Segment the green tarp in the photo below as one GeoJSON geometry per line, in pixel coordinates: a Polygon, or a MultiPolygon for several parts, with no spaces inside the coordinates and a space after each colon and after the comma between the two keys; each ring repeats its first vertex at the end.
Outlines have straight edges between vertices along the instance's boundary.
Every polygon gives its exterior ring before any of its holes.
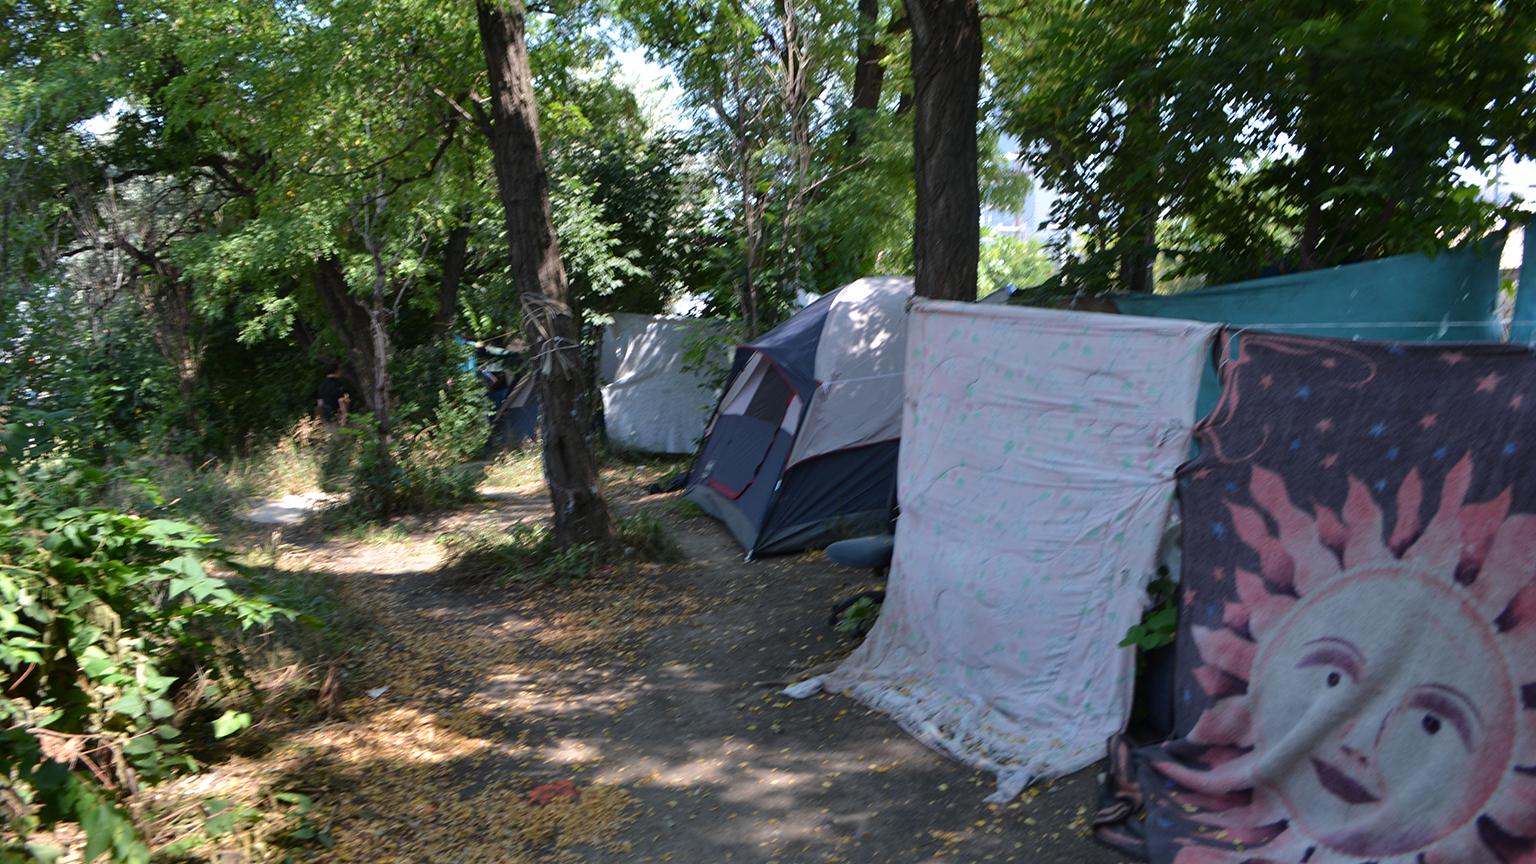
{"type": "MultiPolygon", "coordinates": [[[[1343,338],[1423,342],[1446,341],[1501,341],[1504,331],[1497,315],[1500,254],[1505,238],[1503,234],[1434,256],[1415,254],[1295,274],[1251,280],[1171,295],[1123,295],[1113,298],[1123,314],[1213,322],[1268,331],[1343,338]]],[[[1212,368],[1202,381],[1196,415],[1203,418],[1217,403],[1219,384],[1212,368]]],[[[1536,297],[1529,297],[1531,312],[1536,316],[1536,297]]],[[[1529,244],[1526,265],[1531,269],[1529,244]]]]}
{"type": "Polygon", "coordinates": [[[1536,344],[1536,229],[1536,221],[1526,225],[1523,240],[1523,258],[1518,280],[1518,292],[1514,306],[1510,337],[1511,342],[1536,344]]]}

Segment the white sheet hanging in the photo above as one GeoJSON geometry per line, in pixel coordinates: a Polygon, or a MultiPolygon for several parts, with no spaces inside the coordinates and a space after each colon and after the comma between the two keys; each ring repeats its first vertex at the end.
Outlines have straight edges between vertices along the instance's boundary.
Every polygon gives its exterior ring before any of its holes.
{"type": "Polygon", "coordinates": [[[696,342],[724,335],[724,324],[709,319],[657,317],[619,313],[604,330],[601,369],[605,427],[610,440],[624,448],[655,453],[691,453],[707,422],[719,393],[714,380],[730,359],[724,342],[711,356],[715,369],[695,370],[685,369],[684,355],[696,342]]]}
{"type": "Polygon", "coordinates": [[[886,602],[867,642],[821,684],[891,714],[904,728],[933,748],[1000,775],[995,801],[1009,800],[1034,779],[1068,774],[1104,757],[1106,740],[1126,723],[1132,689],[1134,652],[1116,646],[1140,614],[1172,497],[1174,471],[1188,454],[1196,393],[1214,324],[919,300],[911,312],[898,488],[901,510],[886,602]]]}

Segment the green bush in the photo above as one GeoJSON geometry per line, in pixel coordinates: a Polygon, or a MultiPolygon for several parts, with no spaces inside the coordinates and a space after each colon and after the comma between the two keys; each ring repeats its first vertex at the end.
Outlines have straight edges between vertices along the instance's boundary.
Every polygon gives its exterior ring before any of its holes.
{"type": "Polygon", "coordinates": [[[1176,637],[1179,609],[1177,599],[1178,585],[1169,578],[1166,568],[1159,567],[1158,576],[1147,586],[1150,602],[1141,620],[1131,626],[1119,644],[1120,647],[1135,647],[1144,652],[1172,644],[1176,637]]]}
{"type": "Polygon", "coordinates": [[[837,618],[835,628],[838,632],[851,636],[861,636],[869,632],[878,618],[882,604],[870,597],[862,597],[844,609],[837,618]]]}
{"type": "MultiPolygon", "coordinates": [[[[88,504],[106,494],[116,477],[67,460],[22,462],[14,449],[0,455],[0,726],[0,780],[16,793],[0,802],[7,829],[24,844],[30,833],[63,822],[77,822],[88,836],[87,861],[110,849],[115,861],[145,861],[148,853],[129,820],[113,802],[117,793],[196,767],[182,735],[189,731],[222,738],[249,724],[250,715],[215,706],[224,690],[242,680],[237,656],[217,646],[219,634],[265,626],[287,613],[266,602],[242,596],[204,566],[210,563],[232,564],[203,530],[185,522],[146,518],[88,504]]],[[[47,851],[31,847],[28,856],[46,860],[47,851]]]]}

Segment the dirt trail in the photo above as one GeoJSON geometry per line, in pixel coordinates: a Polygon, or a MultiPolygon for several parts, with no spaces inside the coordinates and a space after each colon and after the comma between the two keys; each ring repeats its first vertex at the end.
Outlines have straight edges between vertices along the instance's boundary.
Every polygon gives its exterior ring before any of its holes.
{"type": "Polygon", "coordinates": [[[991,779],[938,756],[853,700],[825,695],[795,703],[767,684],[844,653],[849,644],[826,626],[832,602],[867,587],[865,575],[807,556],[748,562],[713,520],[679,515],[660,498],[623,500],[620,509],[649,508],[666,520],[688,555],[687,563],[510,597],[502,590],[444,586],[433,534],[471,522],[492,525],[542,518],[548,503],[536,490],[502,493],[481,513],[417,525],[407,542],[376,544],[316,542],[284,555],[282,567],[338,572],[352,597],[368,604],[378,617],[379,643],[368,649],[358,690],[390,689],[349,700],[336,722],[295,733],[265,758],[264,777],[272,787],[312,791],[338,843],[330,860],[425,862],[615,861],[654,862],[914,862],[1017,861],[1092,864],[1124,860],[1087,838],[1086,818],[1095,796],[1094,770],[1036,789],[1006,808],[983,805],[991,779]],[[533,808],[528,790],[568,778],[585,791],[579,803],[533,808]]]}

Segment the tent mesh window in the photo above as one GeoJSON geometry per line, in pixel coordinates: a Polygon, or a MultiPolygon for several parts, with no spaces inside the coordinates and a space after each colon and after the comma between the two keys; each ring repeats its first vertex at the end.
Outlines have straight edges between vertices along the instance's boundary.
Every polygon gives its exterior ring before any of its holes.
{"type": "Polygon", "coordinates": [[[771,425],[778,425],[783,417],[792,395],[788,383],[775,371],[769,371],[762,379],[743,415],[765,422],[771,425]]]}

